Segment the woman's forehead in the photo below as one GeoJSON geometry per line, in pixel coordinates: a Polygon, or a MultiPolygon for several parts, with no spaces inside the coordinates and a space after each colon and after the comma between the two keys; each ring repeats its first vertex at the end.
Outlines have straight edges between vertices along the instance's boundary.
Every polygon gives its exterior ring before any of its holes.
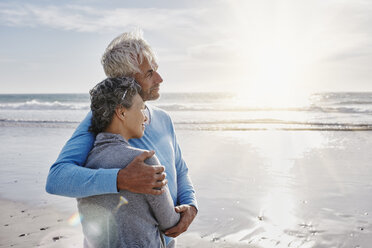
{"type": "Polygon", "coordinates": [[[137,93],[133,96],[133,104],[138,105],[143,105],[144,103],[141,96],[137,93]]]}

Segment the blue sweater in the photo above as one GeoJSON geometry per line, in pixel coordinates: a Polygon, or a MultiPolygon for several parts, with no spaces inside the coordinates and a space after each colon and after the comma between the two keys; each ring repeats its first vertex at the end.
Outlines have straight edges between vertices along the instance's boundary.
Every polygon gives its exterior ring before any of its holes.
{"type": "MultiPolygon", "coordinates": [[[[95,139],[94,135],[87,130],[91,124],[91,111],[77,128],[70,139],[66,143],[58,157],[56,162],[51,166],[47,180],[46,189],[48,193],[65,196],[78,198],[110,193],[117,193],[117,174],[120,169],[91,169],[83,167],[85,163],[89,153],[93,146],[95,139]]],[[[149,150],[155,150],[156,155],[165,169],[168,181],[168,185],[174,204],[177,205],[185,204],[197,207],[194,188],[188,174],[188,168],[182,157],[181,151],[176,139],[173,123],[169,115],[164,111],[151,105],[147,105],[150,112],[151,123],[146,126],[144,136],[140,139],[134,139],[130,140],[130,144],[134,147],[149,150]]]]}

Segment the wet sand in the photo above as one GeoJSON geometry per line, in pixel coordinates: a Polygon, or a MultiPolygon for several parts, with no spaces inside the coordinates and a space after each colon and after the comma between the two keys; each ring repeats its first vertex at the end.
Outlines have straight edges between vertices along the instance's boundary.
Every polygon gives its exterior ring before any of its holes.
{"type": "MultiPolygon", "coordinates": [[[[0,216],[1,220],[0,233],[0,247],[48,247],[55,248],[59,247],[63,248],[70,247],[83,247],[83,236],[80,225],[74,213],[62,212],[51,207],[40,207],[36,208],[26,204],[3,199],[0,199],[0,216]]],[[[202,238],[197,233],[188,233],[181,236],[177,240],[177,247],[183,248],[190,247],[232,247],[222,241],[218,241],[214,239],[202,238]]],[[[234,247],[253,247],[252,245],[248,246],[243,244],[234,247]]]]}
{"type": "MultiPolygon", "coordinates": [[[[372,242],[372,168],[372,132],[286,131],[253,131],[249,132],[193,131],[180,130],[178,134],[178,140],[182,148],[184,157],[190,167],[190,173],[196,189],[199,206],[199,214],[187,232],[178,239],[178,247],[369,247],[372,242]]],[[[80,224],[68,222],[69,218],[77,212],[75,199],[49,195],[44,190],[46,176],[50,165],[56,158],[64,143],[72,133],[73,129],[25,127],[3,127],[0,136],[2,143],[0,147],[1,160],[0,173],[0,218],[0,247],[33,247],[38,245],[42,247],[81,247],[83,238],[80,224]]]]}
{"type": "Polygon", "coordinates": [[[36,208],[29,205],[8,200],[0,199],[0,216],[1,220],[0,233],[0,247],[82,247],[81,227],[77,225],[70,225],[68,222],[68,213],[59,212],[51,207],[38,207],[36,208]]]}

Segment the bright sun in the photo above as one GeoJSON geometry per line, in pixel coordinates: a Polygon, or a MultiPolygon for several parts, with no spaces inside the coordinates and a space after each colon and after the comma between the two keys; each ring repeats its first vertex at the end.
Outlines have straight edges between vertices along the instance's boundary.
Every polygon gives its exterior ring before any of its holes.
{"type": "MultiPolygon", "coordinates": [[[[281,107],[300,106],[307,105],[308,96],[311,92],[310,88],[311,84],[309,77],[311,64],[314,60],[312,52],[307,48],[311,46],[310,31],[307,36],[299,36],[298,33],[304,33],[300,26],[293,22],[294,17],[289,15],[293,12],[278,4],[277,9],[273,11],[272,15],[266,15],[271,12],[266,11],[264,16],[256,12],[250,12],[248,7],[236,6],[235,10],[237,18],[236,23],[238,23],[235,34],[240,53],[240,69],[243,73],[239,75],[241,80],[239,85],[236,90],[239,100],[242,104],[258,106],[275,107],[281,107]]],[[[263,5],[253,9],[268,8],[267,6],[263,5]]]]}
{"type": "Polygon", "coordinates": [[[238,100],[243,104],[251,106],[272,107],[295,107],[307,105],[310,92],[308,92],[302,81],[300,83],[301,78],[299,74],[304,71],[295,55],[291,49],[282,47],[263,48],[261,52],[255,56],[257,59],[254,66],[254,70],[249,77],[249,83],[247,83],[242,87],[244,90],[239,89],[238,94],[238,100]]]}

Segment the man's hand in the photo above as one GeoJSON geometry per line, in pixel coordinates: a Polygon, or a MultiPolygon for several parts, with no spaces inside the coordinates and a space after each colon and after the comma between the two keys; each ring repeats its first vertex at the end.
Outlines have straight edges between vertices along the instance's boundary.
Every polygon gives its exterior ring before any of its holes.
{"type": "Polygon", "coordinates": [[[163,186],[167,185],[166,175],[164,171],[164,167],[160,165],[156,166],[150,166],[145,164],[144,161],[154,155],[154,151],[146,151],[134,158],[132,162],[126,167],[120,170],[119,171],[117,177],[117,184],[118,190],[127,190],[136,193],[148,194],[159,195],[164,192],[163,186]]]}
{"type": "Polygon", "coordinates": [[[186,205],[179,205],[181,206],[176,206],[175,209],[176,212],[181,214],[180,220],[177,225],[165,231],[165,235],[175,238],[187,230],[190,225],[198,212],[194,206],[186,205]]]}

